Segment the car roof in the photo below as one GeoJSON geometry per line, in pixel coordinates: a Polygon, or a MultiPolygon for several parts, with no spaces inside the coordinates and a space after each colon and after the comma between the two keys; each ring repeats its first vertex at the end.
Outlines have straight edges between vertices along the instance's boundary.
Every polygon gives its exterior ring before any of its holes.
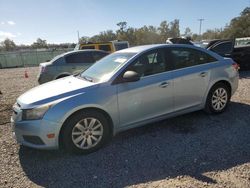
{"type": "Polygon", "coordinates": [[[107,53],[108,55],[108,52],[101,50],[90,49],[87,49],[83,50],[76,50],[67,52],[61,55],[63,56],[71,54],[75,54],[85,52],[98,52],[107,53]]]}
{"type": "Polygon", "coordinates": [[[197,46],[186,44],[153,44],[149,45],[145,45],[133,47],[128,48],[121,50],[120,50],[114,53],[138,53],[143,52],[149,50],[155,49],[161,47],[184,47],[191,48],[202,49],[199,47],[195,47],[197,46]]]}
{"type": "Polygon", "coordinates": [[[113,53],[134,53],[138,54],[151,50],[157,49],[163,47],[177,47],[181,48],[182,47],[187,48],[194,49],[205,52],[205,53],[209,54],[217,59],[221,59],[223,58],[219,55],[215,53],[210,50],[205,49],[194,45],[184,44],[154,44],[150,45],[146,45],[133,47],[127,48],[113,53]]]}

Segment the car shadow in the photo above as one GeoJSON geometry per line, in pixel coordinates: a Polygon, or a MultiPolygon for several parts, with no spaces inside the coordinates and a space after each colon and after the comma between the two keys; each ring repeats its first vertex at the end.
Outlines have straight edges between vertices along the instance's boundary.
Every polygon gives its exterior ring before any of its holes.
{"type": "Polygon", "coordinates": [[[122,187],[185,175],[193,177],[200,181],[215,184],[217,181],[203,174],[206,172],[224,170],[246,163],[250,161],[250,142],[249,138],[250,132],[249,120],[250,106],[242,103],[232,102],[226,112],[219,115],[208,115],[201,111],[188,114],[127,131],[117,135],[109,145],[94,153],[87,155],[72,155],[59,151],[42,151],[31,149],[24,147],[20,147],[19,154],[20,163],[28,178],[35,183],[44,187],[122,187]]]}

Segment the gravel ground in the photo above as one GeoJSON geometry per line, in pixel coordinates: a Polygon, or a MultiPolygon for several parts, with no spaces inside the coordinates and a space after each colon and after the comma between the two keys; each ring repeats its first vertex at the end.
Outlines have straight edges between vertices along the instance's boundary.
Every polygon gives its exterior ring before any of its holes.
{"type": "Polygon", "coordinates": [[[70,155],[61,151],[41,151],[27,148],[16,144],[11,135],[11,130],[9,121],[11,113],[11,106],[19,95],[35,85],[38,68],[25,68],[0,70],[0,108],[0,187],[119,187],[240,187],[250,188],[250,81],[250,72],[242,72],[238,91],[233,97],[228,110],[223,114],[214,116],[208,115],[201,111],[185,115],[124,132],[116,136],[108,146],[94,153],[84,156],[70,155]],[[29,78],[24,78],[24,70],[28,71],[29,78]]]}

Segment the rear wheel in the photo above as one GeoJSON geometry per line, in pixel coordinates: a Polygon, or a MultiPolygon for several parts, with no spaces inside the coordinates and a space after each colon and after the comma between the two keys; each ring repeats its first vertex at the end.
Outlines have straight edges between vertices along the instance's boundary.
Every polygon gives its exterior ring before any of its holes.
{"type": "Polygon", "coordinates": [[[64,143],[64,145],[67,151],[75,153],[80,153],[85,154],[90,153],[97,150],[101,147],[109,140],[111,133],[110,127],[106,118],[103,114],[96,111],[82,111],[75,114],[68,120],[66,122],[64,130],[62,132],[62,139],[64,143]]]}
{"type": "Polygon", "coordinates": [[[228,87],[225,84],[221,83],[217,83],[219,84],[215,84],[211,89],[207,97],[205,109],[206,112],[211,113],[217,114],[223,112],[227,107],[231,97],[230,91],[228,87]]]}

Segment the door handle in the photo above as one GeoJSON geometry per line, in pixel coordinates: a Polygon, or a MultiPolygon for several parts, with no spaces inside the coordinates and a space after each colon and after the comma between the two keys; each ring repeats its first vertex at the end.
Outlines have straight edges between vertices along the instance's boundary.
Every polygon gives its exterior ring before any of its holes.
{"type": "Polygon", "coordinates": [[[202,72],[199,74],[201,77],[205,77],[207,74],[207,72],[202,72]]]}
{"type": "Polygon", "coordinates": [[[165,88],[170,84],[167,82],[162,82],[159,86],[159,87],[164,88],[165,88]]]}

